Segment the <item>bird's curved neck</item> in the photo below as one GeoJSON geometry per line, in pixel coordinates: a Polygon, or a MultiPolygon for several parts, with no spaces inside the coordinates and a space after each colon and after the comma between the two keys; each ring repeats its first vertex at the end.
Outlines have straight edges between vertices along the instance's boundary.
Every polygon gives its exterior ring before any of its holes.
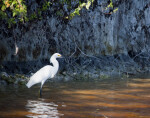
{"type": "Polygon", "coordinates": [[[54,68],[58,69],[59,65],[58,60],[57,62],[56,58],[51,57],[50,61],[53,65],[54,68]]]}

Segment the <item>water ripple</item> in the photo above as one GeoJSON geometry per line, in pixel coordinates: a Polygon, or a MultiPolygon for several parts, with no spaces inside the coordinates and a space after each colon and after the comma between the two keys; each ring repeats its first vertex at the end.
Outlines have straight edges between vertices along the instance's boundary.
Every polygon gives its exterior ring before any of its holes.
{"type": "Polygon", "coordinates": [[[40,101],[42,100],[28,100],[26,105],[26,109],[32,114],[25,115],[28,117],[37,118],[58,118],[64,114],[60,114],[57,109],[58,105],[52,102],[48,103],[44,102],[44,100],[40,101]]]}

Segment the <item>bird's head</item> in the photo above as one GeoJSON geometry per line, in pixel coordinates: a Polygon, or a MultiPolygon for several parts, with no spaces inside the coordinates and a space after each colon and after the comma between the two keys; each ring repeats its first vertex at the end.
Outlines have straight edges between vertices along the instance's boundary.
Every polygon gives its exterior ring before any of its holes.
{"type": "Polygon", "coordinates": [[[54,53],[51,57],[50,59],[50,63],[54,62],[52,61],[55,60],[57,58],[62,58],[62,55],[58,53],[54,53]]]}
{"type": "Polygon", "coordinates": [[[62,55],[58,53],[56,53],[52,55],[52,57],[57,58],[62,58],[62,55]]]}
{"type": "Polygon", "coordinates": [[[62,55],[58,53],[56,53],[54,54],[56,58],[62,58],[62,55]]]}

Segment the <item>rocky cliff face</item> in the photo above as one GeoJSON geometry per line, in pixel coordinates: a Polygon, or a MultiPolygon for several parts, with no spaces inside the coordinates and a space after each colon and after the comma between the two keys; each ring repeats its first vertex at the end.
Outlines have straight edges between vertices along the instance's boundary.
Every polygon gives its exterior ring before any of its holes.
{"type": "Polygon", "coordinates": [[[76,57],[85,56],[91,57],[96,56],[111,56],[123,54],[130,57],[135,58],[141,56],[142,59],[147,59],[149,62],[150,42],[150,0],[121,0],[115,1],[116,7],[118,7],[118,11],[115,13],[110,13],[110,11],[104,9],[105,0],[96,0],[94,7],[89,10],[84,9],[80,12],[80,16],[76,16],[71,20],[65,23],[61,20],[55,16],[51,15],[52,16],[46,15],[43,20],[26,24],[22,27],[16,27],[13,31],[6,30],[5,25],[1,23],[0,44],[0,59],[3,61],[20,61],[18,62],[26,61],[30,61],[44,59],[48,59],[55,52],[59,52],[66,56],[76,57]],[[19,49],[18,54],[14,56],[15,50],[15,41],[19,49]]]}

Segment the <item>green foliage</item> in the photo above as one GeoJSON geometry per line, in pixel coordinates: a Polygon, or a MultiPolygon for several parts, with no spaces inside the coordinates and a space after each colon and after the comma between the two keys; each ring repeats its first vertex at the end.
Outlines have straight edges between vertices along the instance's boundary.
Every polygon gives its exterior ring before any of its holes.
{"type": "Polygon", "coordinates": [[[42,12],[47,10],[51,3],[49,1],[45,1],[41,8],[39,8],[38,7],[37,12],[32,12],[34,13],[27,14],[27,7],[25,3],[25,0],[0,0],[0,18],[1,20],[5,20],[7,22],[8,26],[9,29],[12,25],[13,25],[19,22],[23,22],[22,23],[26,22],[30,20],[37,19],[39,15],[39,19],[41,19],[41,16],[42,12]]]}
{"type": "Polygon", "coordinates": [[[7,22],[8,22],[8,28],[9,28],[14,24],[16,24],[15,18],[9,18],[7,22]]]}
{"type": "Polygon", "coordinates": [[[42,12],[47,11],[50,6],[52,3],[47,1],[45,1],[41,8],[37,8],[37,12],[34,12],[29,15],[28,16],[28,20],[34,20],[38,18],[41,20],[42,18],[42,12]]]}
{"type": "MultiPolygon", "coordinates": [[[[40,19],[41,21],[44,12],[46,12],[50,7],[54,7],[55,11],[56,9],[55,14],[59,17],[71,20],[75,15],[80,15],[80,13],[81,9],[85,7],[88,11],[90,7],[93,4],[94,0],[58,0],[60,1],[53,0],[45,0],[40,3],[34,10],[30,12],[29,7],[29,6],[27,7],[25,0],[0,0],[0,20],[3,20],[7,22],[9,28],[13,25],[20,22],[22,23],[30,21],[37,19],[40,19]],[[66,5],[67,11],[67,13],[65,13],[63,6],[66,5]],[[74,6],[73,7],[72,2],[74,2],[74,6]],[[59,7],[56,7],[56,3],[57,5],[59,7]]],[[[110,4],[104,9],[112,8],[114,7],[113,4],[112,0],[110,0],[110,4]]],[[[119,9],[117,8],[112,12],[115,12],[119,9]]]]}
{"type": "Polygon", "coordinates": [[[85,2],[81,3],[79,0],[79,6],[73,11],[75,12],[72,12],[69,16],[69,18],[67,15],[66,19],[71,19],[76,15],[80,15],[80,13],[79,13],[82,8],[85,7],[86,7],[87,10],[89,10],[89,8],[94,1],[95,0],[87,0],[86,4],[85,2]]]}
{"type": "MultiPolygon", "coordinates": [[[[42,9],[41,9],[42,11],[45,11],[48,10],[48,8],[50,7],[50,4],[53,4],[51,2],[45,1],[45,3],[42,5],[42,9]]],[[[40,10],[40,9],[39,10],[40,10]]]]}
{"type": "Polygon", "coordinates": [[[112,11],[115,13],[118,11],[118,8],[117,8],[112,11]]]}
{"type": "Polygon", "coordinates": [[[7,15],[4,11],[0,10],[0,16],[2,19],[6,19],[7,17],[7,15]]]}
{"type": "Polygon", "coordinates": [[[106,7],[109,8],[109,7],[113,8],[113,4],[112,0],[110,0],[110,4],[106,7]]]}
{"type": "Polygon", "coordinates": [[[29,18],[29,20],[33,20],[37,18],[37,16],[35,12],[31,14],[29,18]]]}
{"type": "Polygon", "coordinates": [[[104,9],[107,10],[108,8],[112,8],[113,10],[112,14],[113,13],[116,13],[118,10],[118,8],[115,8],[114,10],[113,1],[111,0],[110,1],[109,5],[104,9]]]}
{"type": "Polygon", "coordinates": [[[7,21],[9,29],[14,23],[15,25],[17,21],[24,22],[26,19],[27,21],[27,6],[25,5],[23,0],[1,0],[0,3],[0,18],[7,21]]]}

